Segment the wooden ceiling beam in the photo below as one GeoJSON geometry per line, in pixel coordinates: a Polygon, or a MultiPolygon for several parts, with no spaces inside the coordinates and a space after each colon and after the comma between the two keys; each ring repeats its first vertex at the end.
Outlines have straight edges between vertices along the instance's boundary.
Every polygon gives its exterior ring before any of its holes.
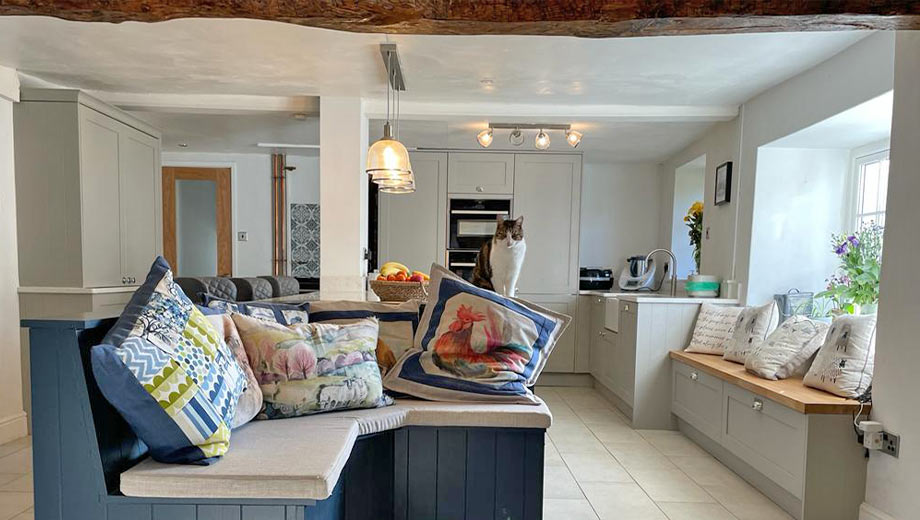
{"type": "Polygon", "coordinates": [[[920,29],[920,1],[910,0],[423,0],[131,0],[0,0],[0,15],[40,15],[85,22],[157,22],[181,18],[242,18],[270,20],[343,31],[401,34],[500,34],[614,37],[751,32],[920,29]]]}

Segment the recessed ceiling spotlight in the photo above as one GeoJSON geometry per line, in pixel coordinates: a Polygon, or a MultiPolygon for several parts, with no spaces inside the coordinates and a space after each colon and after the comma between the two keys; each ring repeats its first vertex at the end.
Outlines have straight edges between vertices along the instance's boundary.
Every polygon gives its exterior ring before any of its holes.
{"type": "Polygon", "coordinates": [[[575,130],[567,130],[565,134],[567,143],[573,148],[575,148],[579,145],[583,135],[582,133],[575,130]]]}
{"type": "Polygon", "coordinates": [[[545,150],[549,148],[551,143],[549,136],[546,132],[541,129],[537,135],[535,139],[535,148],[541,150],[545,150]]]}
{"type": "Polygon", "coordinates": [[[493,140],[493,131],[491,127],[487,129],[482,131],[477,135],[477,140],[480,145],[484,148],[488,148],[492,144],[493,140]]]}
{"type": "Polygon", "coordinates": [[[509,134],[509,142],[515,146],[519,146],[523,144],[524,139],[523,134],[520,128],[516,128],[509,134]]]}
{"type": "Polygon", "coordinates": [[[293,113],[291,117],[296,120],[301,121],[303,121],[307,119],[307,114],[303,113],[293,113]]]}
{"type": "Polygon", "coordinates": [[[494,80],[493,80],[489,78],[485,78],[480,81],[480,82],[483,88],[487,90],[492,90],[494,87],[494,80]]]}
{"type": "Polygon", "coordinates": [[[176,146],[180,148],[187,148],[189,145],[186,143],[177,143],[177,145],[176,146]]]}

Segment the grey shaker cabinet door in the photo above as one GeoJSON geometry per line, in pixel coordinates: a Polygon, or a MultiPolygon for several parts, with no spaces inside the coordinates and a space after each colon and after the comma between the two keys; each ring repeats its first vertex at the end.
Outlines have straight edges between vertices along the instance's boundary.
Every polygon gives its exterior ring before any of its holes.
{"type": "Polygon", "coordinates": [[[82,105],[79,109],[82,222],[83,287],[109,287],[122,285],[119,174],[119,151],[121,124],[114,120],[82,105]]]}
{"type": "Polygon", "coordinates": [[[157,217],[157,204],[160,200],[159,148],[157,139],[121,124],[122,130],[120,137],[120,192],[121,210],[122,276],[130,278],[129,285],[142,284],[153,260],[160,250],[159,246],[162,242],[157,217]]]}
{"type": "Polygon", "coordinates": [[[411,194],[390,194],[382,193],[378,195],[379,262],[396,261],[403,263],[411,269],[428,272],[432,263],[445,264],[444,256],[446,236],[446,211],[447,153],[413,152],[410,157],[416,180],[416,191],[411,194]]]}
{"type": "Polygon", "coordinates": [[[513,211],[515,217],[524,216],[524,232],[527,250],[518,285],[518,292],[530,294],[576,294],[578,290],[578,253],[581,185],[581,156],[575,155],[515,154],[515,165],[513,211]]]}
{"type": "Polygon", "coordinates": [[[515,164],[515,156],[509,153],[457,152],[450,152],[449,157],[448,192],[454,194],[512,194],[514,190],[515,164]]]}

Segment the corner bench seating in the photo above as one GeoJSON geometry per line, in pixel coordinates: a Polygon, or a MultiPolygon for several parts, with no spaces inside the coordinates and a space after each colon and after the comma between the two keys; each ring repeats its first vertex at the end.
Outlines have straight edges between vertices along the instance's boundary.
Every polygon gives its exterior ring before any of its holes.
{"type": "Polygon", "coordinates": [[[35,519],[42,520],[416,520],[442,518],[471,520],[542,519],[544,438],[552,419],[547,406],[429,402],[401,399],[392,407],[338,412],[284,420],[254,421],[234,431],[229,452],[212,466],[165,465],[148,459],[147,448],[101,394],[93,378],[88,354],[116,321],[112,313],[83,313],[72,317],[22,320],[30,335],[33,406],[33,454],[35,519]]]}
{"type": "MultiPolygon", "coordinates": [[[[866,459],[864,450],[858,442],[852,422],[860,409],[860,402],[804,386],[801,377],[776,381],[766,380],[745,371],[745,366],[727,361],[716,355],[671,351],[669,355],[672,361],[672,413],[677,416],[679,429],[718,459],[756,487],[798,520],[857,520],[865,492],[866,459]]],[[[862,410],[866,414],[870,408],[867,403],[862,410]]]]}

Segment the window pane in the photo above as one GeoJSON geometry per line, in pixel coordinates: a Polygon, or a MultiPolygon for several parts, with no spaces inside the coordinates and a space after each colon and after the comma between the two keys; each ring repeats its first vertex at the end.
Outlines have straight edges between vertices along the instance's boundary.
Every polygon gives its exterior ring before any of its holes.
{"type": "Polygon", "coordinates": [[[868,213],[877,211],[878,205],[879,172],[880,168],[879,161],[867,164],[863,166],[863,183],[862,204],[860,209],[860,213],[868,213]]]}
{"type": "Polygon", "coordinates": [[[878,187],[879,196],[878,211],[885,211],[887,206],[888,175],[889,171],[889,160],[887,159],[880,162],[879,188],[878,187]]]}

